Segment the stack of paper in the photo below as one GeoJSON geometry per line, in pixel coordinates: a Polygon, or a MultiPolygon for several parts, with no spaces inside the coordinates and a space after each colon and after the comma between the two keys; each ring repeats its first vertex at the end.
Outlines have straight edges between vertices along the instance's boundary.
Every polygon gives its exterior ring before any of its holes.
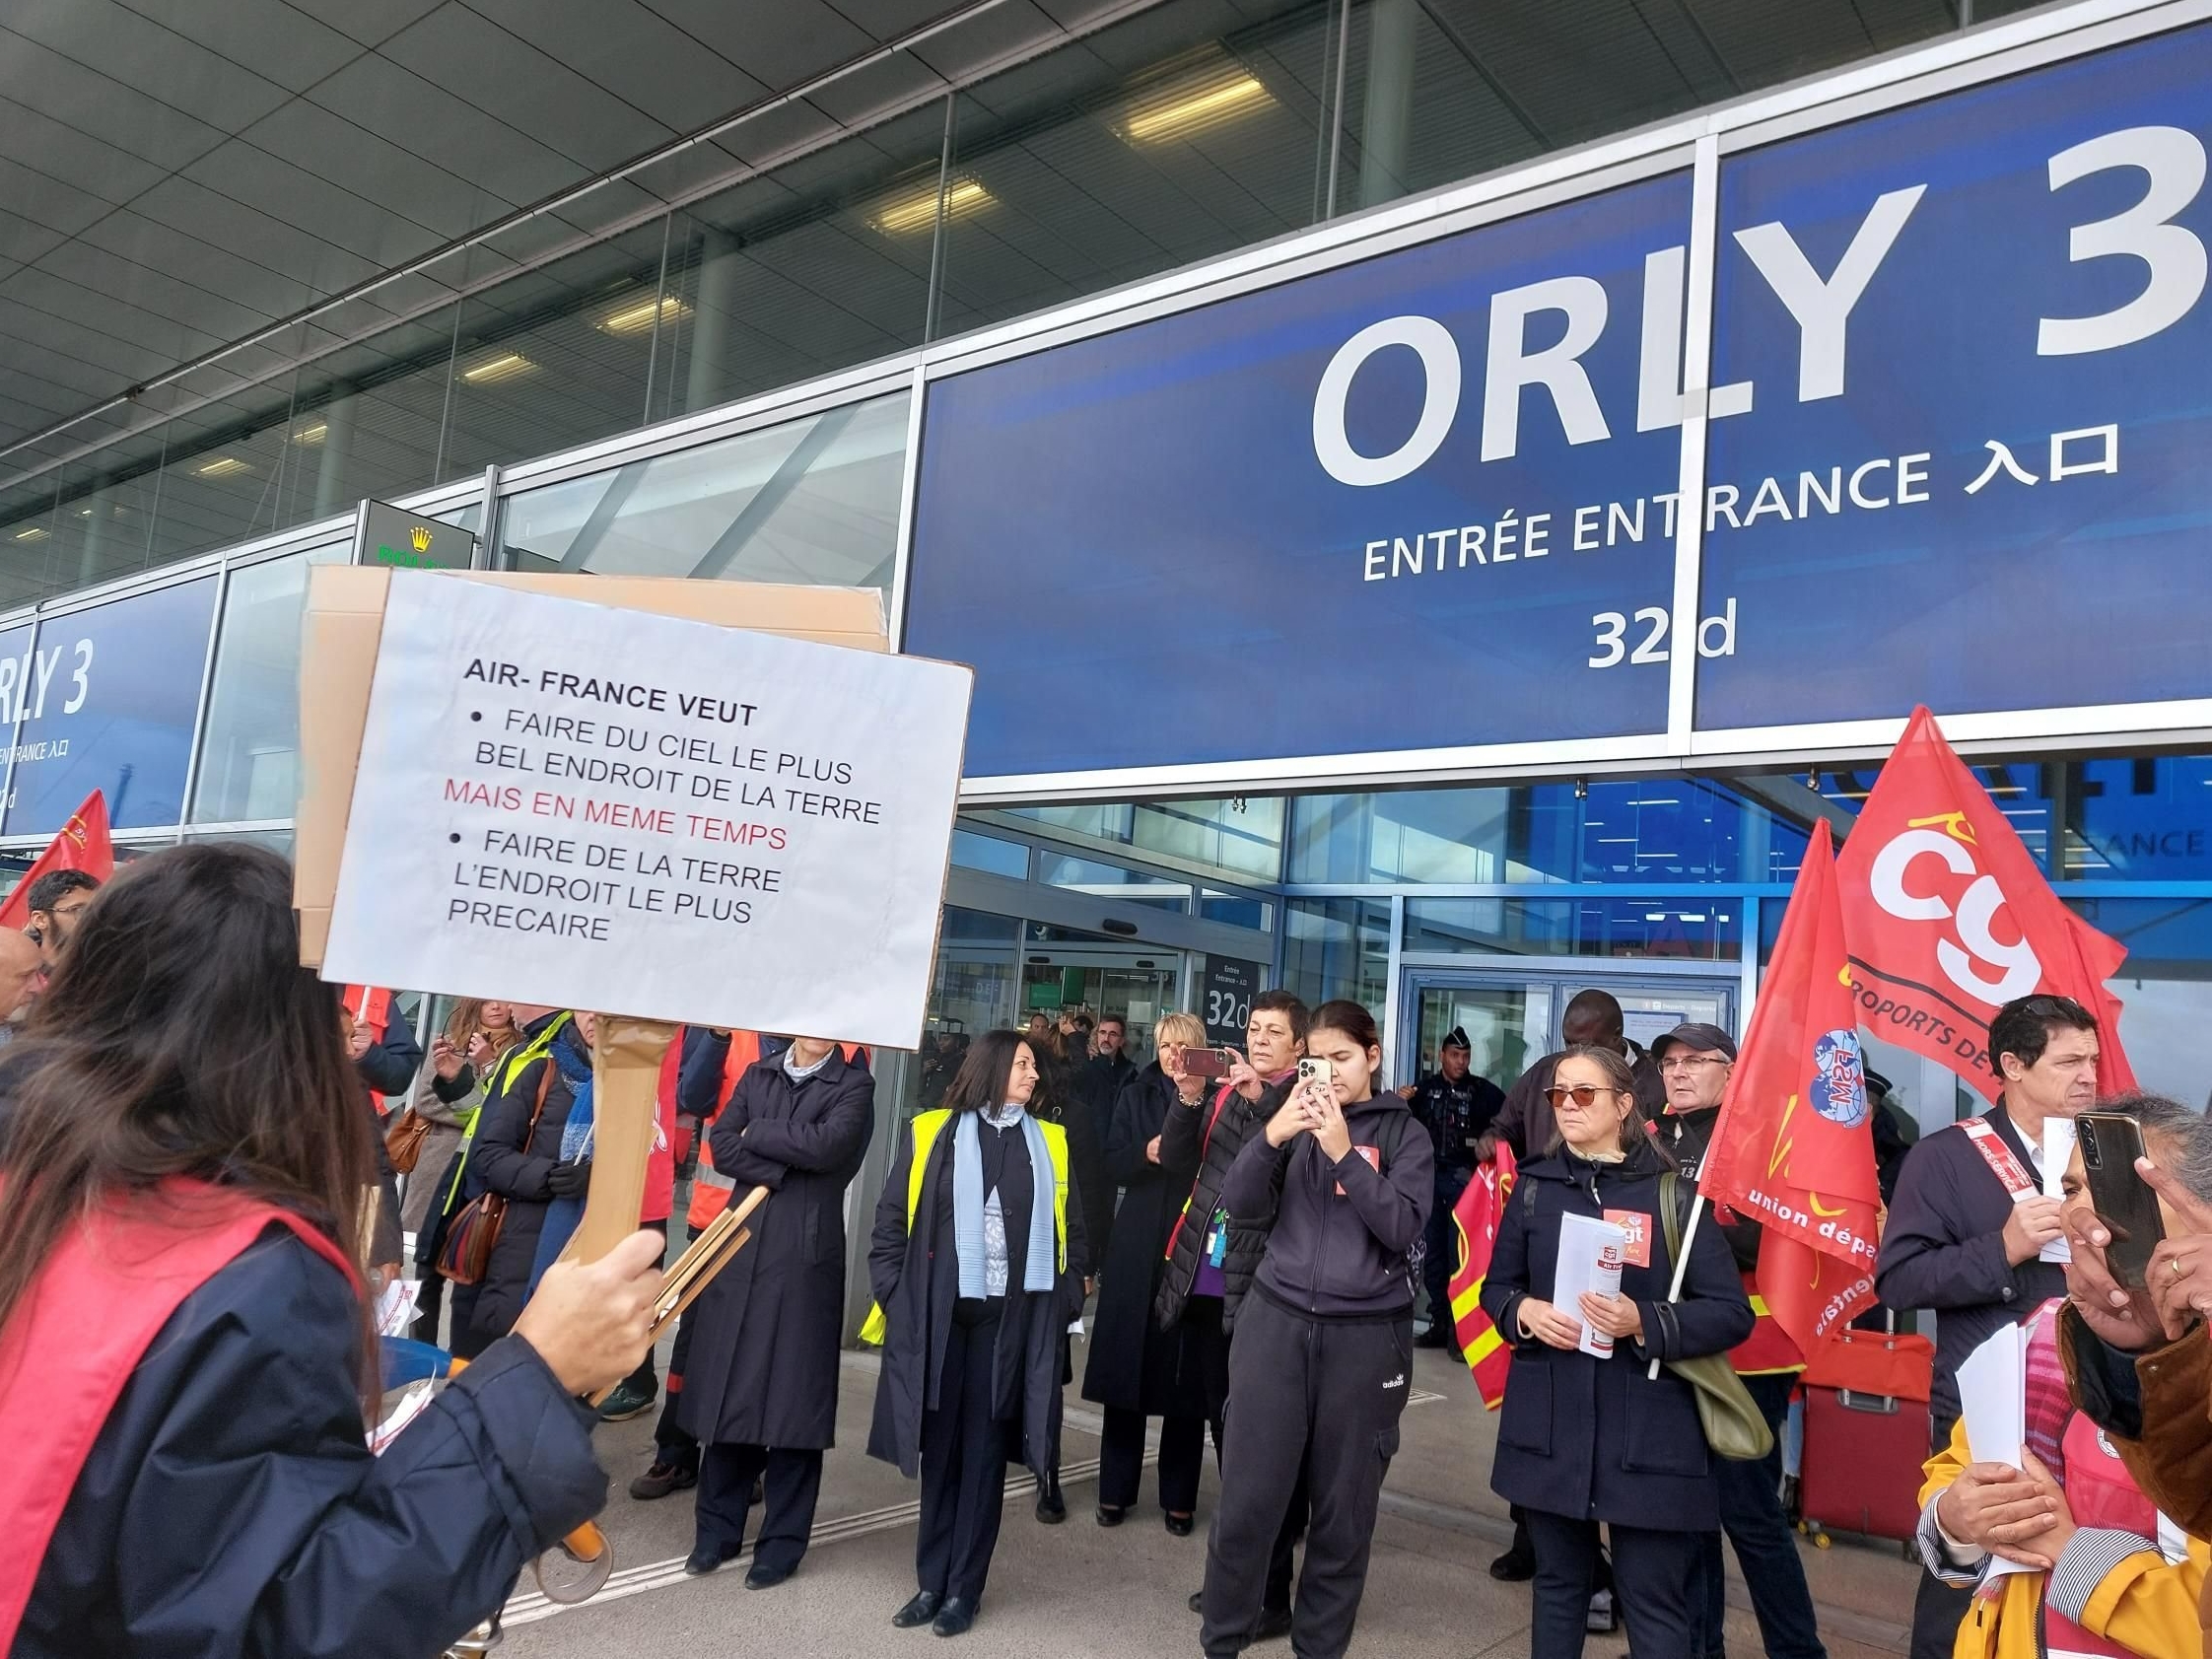
{"type": "MultiPolygon", "coordinates": [[[[2063,1175],[2073,1156],[2077,1136],[2077,1125],[2071,1116],[2060,1114],[2046,1118],[2042,1127],[2042,1189],[2045,1197],[2063,1200],[2063,1175]]],[[[2062,1234],[2041,1246],[2039,1261],[2063,1264],[2071,1263],[2070,1246],[2062,1234]]]]}
{"type": "MultiPolygon", "coordinates": [[[[1991,1335],[1960,1365],[1957,1378],[1970,1458],[1975,1462],[1996,1463],[2020,1469],[2025,1438],[2026,1328],[2009,1325],[1991,1335]]],[[[1986,1570],[1991,1576],[2033,1570],[1992,1555],[1986,1570]]]]}
{"type": "MultiPolygon", "coordinates": [[[[1584,1292],[1608,1296],[1618,1294],[1628,1234],[1622,1226],[1572,1212],[1562,1214],[1552,1300],[1558,1312],[1581,1321],[1579,1297],[1584,1292]]],[[[1615,1340],[1583,1323],[1579,1350],[1603,1358],[1612,1354],[1615,1340]]]]}

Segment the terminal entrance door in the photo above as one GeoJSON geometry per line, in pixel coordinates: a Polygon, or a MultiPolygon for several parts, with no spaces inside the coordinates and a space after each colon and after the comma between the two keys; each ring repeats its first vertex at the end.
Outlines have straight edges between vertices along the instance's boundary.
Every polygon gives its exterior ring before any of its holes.
{"type": "Polygon", "coordinates": [[[1465,1031],[1472,1048],[1472,1070],[1502,1087],[1509,1087],[1533,1062],[1561,1046],[1560,1025],[1568,1000],[1586,987],[1607,990],[1622,1003],[1627,1036],[1646,1047],[1662,1033],[1686,1021],[1711,1022],[1733,1032],[1740,981],[1734,973],[1668,973],[1605,971],[1606,963],[1583,962],[1562,973],[1560,966],[1410,967],[1405,970],[1394,1078],[1411,1081],[1435,1069],[1441,1041],[1455,1026],[1465,1031]]]}

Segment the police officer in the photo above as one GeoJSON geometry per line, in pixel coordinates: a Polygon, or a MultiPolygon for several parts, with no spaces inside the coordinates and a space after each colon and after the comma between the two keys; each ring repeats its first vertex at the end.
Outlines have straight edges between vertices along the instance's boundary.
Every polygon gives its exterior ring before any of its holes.
{"type": "MultiPolygon", "coordinates": [[[[1768,1659],[1827,1659],[1801,1561],[1779,1495],[1781,1425],[1804,1358],[1766,1310],[1754,1288],[1762,1226],[1722,1209],[1710,1215],[1729,1245],[1757,1319],[1752,1336],[1730,1353],[1731,1362],[1775,1435],[1775,1449],[1758,1461],[1716,1460],[1721,1526],[1737,1552],[1768,1659]]],[[[1680,1025],[1659,1039],[1650,1051],[1666,1089],[1667,1104],[1657,1127],[1658,1139],[1674,1155],[1685,1177],[1694,1181],[1707,1151],[1738,1050],[1735,1041],[1719,1026],[1694,1021],[1680,1025]]],[[[1699,1582],[1692,1586],[1691,1610],[1696,1659],[1716,1659],[1723,1654],[1724,1567],[1719,1535],[1707,1534],[1700,1549],[1699,1582]]]]}
{"type": "Polygon", "coordinates": [[[1488,1133],[1506,1098],[1500,1087],[1471,1071],[1471,1046],[1463,1028],[1455,1026],[1441,1041],[1438,1070],[1417,1083],[1400,1086],[1397,1093],[1411,1105],[1413,1117],[1429,1133],[1434,1150],[1434,1198],[1425,1232],[1423,1272],[1430,1320],[1417,1347],[1450,1349],[1456,1359],[1460,1355],[1447,1286],[1457,1262],[1453,1211],[1477,1166],[1490,1155],[1488,1133]]]}

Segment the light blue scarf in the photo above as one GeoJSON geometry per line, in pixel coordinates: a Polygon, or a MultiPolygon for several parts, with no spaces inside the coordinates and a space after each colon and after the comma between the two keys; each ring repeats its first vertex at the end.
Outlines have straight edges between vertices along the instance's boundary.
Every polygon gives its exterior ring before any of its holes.
{"type": "MultiPolygon", "coordinates": [[[[985,1205],[979,1114],[965,1111],[955,1120],[954,1170],[955,1240],[958,1268],[958,1293],[963,1298],[986,1297],[985,1205]]],[[[1058,1267],[1053,1168],[1042,1133],[1035,1119],[1022,1111],[1020,1119],[1033,1176],[1033,1199],[1022,1287],[1027,1292],[1048,1292],[1055,1286],[1058,1267]]]]}

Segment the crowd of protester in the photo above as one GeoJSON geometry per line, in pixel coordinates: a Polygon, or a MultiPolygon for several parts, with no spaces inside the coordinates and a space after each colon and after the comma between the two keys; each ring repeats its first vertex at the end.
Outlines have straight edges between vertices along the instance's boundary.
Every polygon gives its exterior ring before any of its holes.
{"type": "MultiPolygon", "coordinates": [[[[33,1542],[0,1570],[0,1644],[15,1655],[431,1655],[495,1614],[524,1564],[604,1503],[592,1424],[649,1411],[659,1396],[648,1321],[671,1228],[698,1231],[739,1191],[766,1188],[748,1242],[682,1319],[639,1499],[693,1493],[693,1575],[751,1552],[746,1585],[771,1591],[804,1562],[845,1375],[847,1207],[879,1119],[871,1056],[827,1038],[685,1030],[663,1069],[657,1136],[699,1163],[684,1215],[650,1192],[635,1236],[590,1267],[563,1259],[592,1176],[594,1015],[478,999],[455,1002],[424,1052],[384,992],[325,986],[301,966],[287,866],[258,849],[204,844],[147,856],[105,886],[68,871],[29,894],[31,926],[0,940],[0,1412],[28,1424],[27,1390],[67,1403],[0,1473],[33,1542]],[[417,1335],[469,1363],[377,1457],[364,1437],[380,1390],[370,1307],[404,1271],[401,1233],[412,1235],[417,1335]],[[440,1563],[441,1595],[419,1593],[426,1550],[440,1563]]],[[[1093,1310],[1079,1393],[1103,1411],[1094,1523],[1121,1528],[1140,1510],[1148,1428],[1156,1424],[1155,1507],[1170,1536],[1197,1532],[1209,1439],[1218,1476],[1189,1640],[1214,1659],[1286,1635],[1302,1659],[1348,1650],[1417,1347],[1459,1348],[1454,1206],[1502,1148],[1519,1161],[1478,1302],[1510,1353],[1490,1479],[1517,1525],[1491,1575],[1530,1582],[1533,1659],[1568,1659],[1618,1618],[1637,1659],[1714,1659],[1724,1652],[1725,1549],[1735,1550],[1769,1656],[1826,1659],[1783,1495],[1781,1434],[1805,1364],[1754,1298],[1758,1224],[1691,1209],[1738,1054],[1729,1030],[1687,1023],[1641,1048],[1602,991],[1567,1005],[1563,1046],[1501,1088],[1453,1029],[1419,1080],[1390,1087],[1372,1009],[1256,996],[1241,1047],[1215,1051],[1193,1015],[1162,1014],[1140,1058],[1123,1017],[1071,1007],[1015,1030],[936,1032],[914,1067],[927,1108],[898,1127],[866,1241],[867,1341],[879,1349],[866,1450],[920,1483],[914,1590],[888,1622],[957,1637],[984,1610],[1012,1465],[1035,1474],[1039,1521],[1067,1519],[1059,1467],[1071,1331],[1093,1310]],[[1615,1293],[1550,1299],[1569,1218],[1640,1218],[1615,1293]],[[1735,1380],[1757,1446],[1714,1434],[1684,1368],[1704,1359],[1735,1380]]],[[[2097,1096],[2098,1019],[2064,997],[2008,1002],[1986,1033],[1998,1104],[1907,1145],[1873,1079],[1886,1219],[1875,1282],[1887,1309],[1937,1313],[1912,1653],[2005,1659],[2180,1655],[2206,1640],[2212,1502],[2212,1121],[2158,1095],[2097,1096]],[[2139,1125],[2165,1230],[2140,1285],[2117,1270],[2079,1153],[2046,1198],[2043,1123],[2094,1108],[2139,1125]],[[1964,1427],[1959,1367],[1991,1333],[2025,1326],[2025,1443],[2016,1462],[1976,1461],[1964,1427]]]]}

